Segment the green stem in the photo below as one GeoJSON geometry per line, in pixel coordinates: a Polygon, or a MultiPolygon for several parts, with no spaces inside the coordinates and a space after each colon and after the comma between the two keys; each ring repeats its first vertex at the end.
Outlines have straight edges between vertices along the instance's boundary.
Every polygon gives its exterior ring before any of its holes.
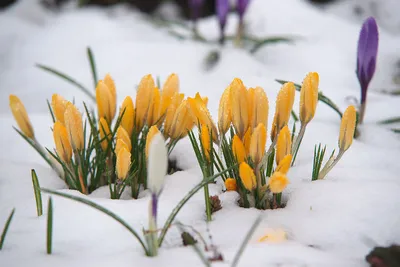
{"type": "Polygon", "coordinates": [[[360,106],[359,119],[358,123],[361,124],[362,124],[364,119],[366,107],[366,102],[362,103],[360,106]]]}
{"type": "Polygon", "coordinates": [[[293,158],[291,166],[293,166],[297,156],[298,151],[302,141],[303,137],[305,133],[306,128],[306,124],[302,124],[298,135],[295,141],[295,143],[292,148],[292,152],[293,158]]]}
{"type": "Polygon", "coordinates": [[[335,159],[331,164],[327,165],[325,165],[318,176],[318,179],[323,179],[329,172],[337,163],[341,158],[343,155],[345,151],[344,150],[340,150],[337,157],[335,159]]]}

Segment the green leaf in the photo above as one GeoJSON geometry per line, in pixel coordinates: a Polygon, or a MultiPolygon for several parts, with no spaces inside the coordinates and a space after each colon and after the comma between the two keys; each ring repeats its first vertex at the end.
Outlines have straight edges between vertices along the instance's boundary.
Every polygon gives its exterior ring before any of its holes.
{"type": "Polygon", "coordinates": [[[52,122],[55,123],[56,120],[55,119],[54,113],[53,112],[49,101],[47,99],[46,102],[47,100],[47,105],[50,112],[52,118],[52,122]]]}
{"type": "Polygon", "coordinates": [[[400,123],[400,117],[396,117],[392,118],[384,120],[377,122],[380,124],[387,124],[400,123]]]}
{"type": "MultiPolygon", "coordinates": [[[[343,114],[340,110],[338,106],[330,99],[324,95],[320,90],[318,93],[318,100],[324,103],[330,107],[342,118],[343,114]]],[[[274,80],[281,84],[283,85],[289,81],[284,80],[276,79],[274,80]]],[[[294,84],[297,91],[300,91],[301,89],[301,85],[297,84],[294,84]]]]}
{"type": "Polygon", "coordinates": [[[69,199],[76,201],[89,206],[100,211],[109,216],[118,222],[128,230],[139,242],[143,248],[146,254],[147,255],[148,255],[148,251],[144,243],[140,237],[134,229],[130,226],[120,217],[116,214],[105,208],[87,199],[81,197],[69,195],[64,193],[49,189],[43,188],[41,188],[41,191],[47,193],[55,195],[69,199]]]}
{"type": "Polygon", "coordinates": [[[14,207],[10,214],[7,220],[3,230],[2,234],[0,238],[0,250],[2,249],[4,244],[5,238],[9,228],[11,222],[15,212],[15,208],[14,207]]]}
{"type": "Polygon", "coordinates": [[[268,37],[258,41],[253,47],[250,51],[250,53],[254,54],[255,53],[261,48],[266,45],[271,44],[280,43],[278,42],[293,43],[294,41],[294,40],[290,38],[286,37],[268,37]]]}
{"type": "Polygon", "coordinates": [[[46,241],[47,254],[52,254],[52,241],[53,223],[53,208],[52,199],[53,198],[49,197],[48,203],[48,207],[47,226],[47,243],[46,241]]]}
{"type": "Polygon", "coordinates": [[[256,219],[251,227],[247,233],[244,240],[242,242],[237,253],[236,253],[232,263],[231,267],[236,267],[251,237],[258,226],[261,223],[262,219],[262,215],[259,215],[256,219]]]}
{"type": "Polygon", "coordinates": [[[37,175],[34,169],[32,169],[31,172],[33,186],[35,198],[37,211],[37,215],[40,216],[43,214],[42,200],[40,188],[39,182],[37,176],[37,175]]]}
{"type": "Polygon", "coordinates": [[[37,67],[45,71],[53,74],[58,77],[63,79],[68,82],[77,87],[88,96],[95,102],[96,102],[96,99],[94,95],[85,87],[69,76],[65,74],[50,67],[40,64],[36,64],[36,68],[37,67]]]}
{"type": "Polygon", "coordinates": [[[98,78],[97,76],[96,65],[93,53],[90,47],[87,47],[87,54],[89,61],[92,74],[92,76],[94,84],[94,88],[98,87],[97,86],[98,78]]]}

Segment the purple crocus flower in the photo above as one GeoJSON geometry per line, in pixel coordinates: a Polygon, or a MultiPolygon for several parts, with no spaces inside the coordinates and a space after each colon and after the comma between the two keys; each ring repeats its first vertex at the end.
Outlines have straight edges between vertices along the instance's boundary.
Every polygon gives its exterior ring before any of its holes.
{"type": "Polygon", "coordinates": [[[157,194],[153,193],[152,194],[152,198],[151,202],[152,208],[152,216],[153,216],[155,221],[157,221],[157,216],[158,202],[158,198],[157,194]]]}
{"type": "Polygon", "coordinates": [[[357,68],[356,72],[361,88],[361,98],[360,123],[362,123],[364,114],[367,94],[367,90],[370,82],[375,72],[379,40],[378,27],[376,21],[373,17],[369,17],[363,24],[360,32],[358,44],[357,63],[357,68]]]}
{"type": "Polygon", "coordinates": [[[240,24],[241,23],[242,23],[244,15],[247,9],[248,5],[250,1],[251,0],[237,0],[237,11],[239,15],[240,24]]]}
{"type": "Polygon", "coordinates": [[[188,3],[191,15],[191,19],[194,21],[196,21],[199,17],[201,14],[201,10],[204,3],[204,0],[188,0],[188,3]]]}
{"type": "Polygon", "coordinates": [[[229,0],[216,0],[216,11],[219,22],[221,35],[220,38],[220,42],[223,43],[224,41],[224,32],[226,24],[227,18],[227,16],[229,12],[230,6],[229,4],[229,0]]]}

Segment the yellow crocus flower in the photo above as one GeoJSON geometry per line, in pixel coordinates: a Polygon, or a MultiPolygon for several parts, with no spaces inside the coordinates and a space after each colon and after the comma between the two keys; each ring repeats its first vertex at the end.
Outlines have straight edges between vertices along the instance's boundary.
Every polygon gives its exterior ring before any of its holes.
{"type": "Polygon", "coordinates": [[[230,126],[232,120],[231,116],[231,112],[230,91],[230,87],[227,87],[224,91],[222,95],[219,103],[218,116],[218,128],[221,136],[225,134],[228,130],[230,126]]]}
{"type": "Polygon", "coordinates": [[[118,153],[117,155],[116,162],[116,170],[117,176],[119,180],[124,180],[127,176],[130,168],[131,162],[131,153],[125,148],[121,148],[118,153]]]}
{"type": "Polygon", "coordinates": [[[18,125],[18,126],[24,135],[29,138],[33,138],[34,136],[34,131],[24,105],[18,97],[14,95],[10,95],[9,98],[9,102],[10,108],[15,119],[18,125]]]}
{"type": "Polygon", "coordinates": [[[111,124],[111,122],[115,114],[115,107],[113,103],[112,104],[113,98],[113,97],[108,87],[105,83],[104,81],[100,80],[97,85],[96,90],[96,99],[98,110],[99,117],[104,117],[109,124],[111,124]],[[114,107],[114,112],[113,110],[114,107]]]}
{"type": "Polygon", "coordinates": [[[232,178],[227,178],[224,183],[227,191],[235,191],[237,190],[237,186],[236,179],[232,178]]]}
{"type": "Polygon", "coordinates": [[[56,148],[57,154],[63,162],[68,163],[71,161],[72,153],[72,148],[70,143],[68,139],[68,135],[66,127],[59,121],[54,122],[53,131],[53,136],[56,148]]]}
{"type": "Polygon", "coordinates": [[[231,84],[230,98],[232,110],[232,122],[237,134],[242,138],[247,130],[249,125],[248,111],[248,107],[247,92],[246,88],[241,80],[236,77],[231,84]]]}
{"type": "Polygon", "coordinates": [[[249,155],[250,153],[251,137],[252,130],[249,128],[251,127],[249,127],[245,134],[245,136],[243,138],[243,143],[245,147],[246,155],[249,155]]]}
{"type": "Polygon", "coordinates": [[[136,97],[136,128],[137,132],[141,131],[147,118],[149,111],[149,110],[152,106],[155,85],[153,77],[149,74],[142,78],[139,84],[136,97]]]}
{"type": "Polygon", "coordinates": [[[51,104],[53,113],[57,121],[60,121],[63,125],[64,123],[64,115],[66,107],[68,101],[60,95],[56,94],[53,94],[52,96],[52,100],[51,104]]]}
{"type": "Polygon", "coordinates": [[[207,125],[203,125],[201,126],[200,135],[201,143],[203,150],[205,159],[206,158],[210,163],[210,158],[211,148],[212,150],[210,143],[210,133],[208,128],[207,125]]]}
{"type": "Polygon", "coordinates": [[[196,98],[197,97],[193,98],[188,97],[188,102],[190,106],[190,111],[192,115],[192,120],[196,122],[199,121],[201,125],[207,125],[208,129],[210,129],[212,136],[214,142],[218,142],[217,128],[216,127],[207,108],[205,104],[200,97],[196,98]]]}
{"type": "MultiPolygon", "coordinates": [[[[268,120],[269,104],[267,96],[264,90],[260,87],[256,87],[250,95],[251,100],[251,105],[249,105],[250,109],[249,125],[252,130],[260,124],[258,123],[263,123],[265,126],[268,125],[268,120]]],[[[250,93],[250,88],[249,91],[250,93]]]]}
{"type": "Polygon", "coordinates": [[[287,177],[284,173],[275,171],[273,175],[269,178],[268,183],[269,188],[272,193],[280,193],[285,189],[289,182],[288,178],[287,177]]]}
{"type": "Polygon", "coordinates": [[[283,158],[280,162],[275,171],[278,172],[280,172],[284,174],[288,174],[287,173],[291,165],[292,157],[292,155],[291,154],[287,154],[287,155],[283,157],[283,158]]]}
{"type": "Polygon", "coordinates": [[[104,77],[104,82],[107,86],[111,95],[110,107],[111,113],[111,118],[113,119],[116,113],[117,98],[116,91],[116,87],[114,81],[110,75],[111,74],[106,74],[105,79],[104,77]]]}
{"type": "Polygon", "coordinates": [[[76,106],[69,102],[68,101],[67,106],[64,115],[65,124],[68,134],[69,141],[74,151],[79,151],[83,149],[84,143],[84,139],[83,126],[81,113],[79,111],[76,107],[76,106]]]}
{"type": "Polygon", "coordinates": [[[236,134],[233,138],[232,143],[232,150],[234,155],[236,159],[239,164],[245,161],[246,155],[246,153],[244,145],[240,139],[236,134]]]}
{"type": "Polygon", "coordinates": [[[283,127],[279,133],[276,146],[276,164],[279,165],[280,161],[287,155],[291,153],[291,148],[292,144],[291,139],[291,135],[288,127],[287,125],[283,127]]]}
{"type": "Polygon", "coordinates": [[[251,191],[257,186],[256,177],[254,173],[252,168],[245,162],[242,162],[239,167],[239,174],[242,182],[244,186],[247,190],[251,191]]]}
{"type": "Polygon", "coordinates": [[[184,94],[180,94],[176,92],[173,96],[172,99],[171,103],[167,109],[165,118],[164,127],[164,133],[163,133],[166,138],[170,137],[171,132],[171,128],[174,122],[174,117],[177,109],[180,105],[183,100],[184,96],[184,94]]]}
{"type": "Polygon", "coordinates": [[[120,117],[123,114],[120,124],[127,132],[131,137],[133,129],[134,123],[134,118],[135,116],[134,111],[134,107],[132,99],[129,95],[124,100],[121,106],[120,111],[120,117]]]}
{"type": "Polygon", "coordinates": [[[266,128],[264,124],[263,123],[259,123],[257,127],[255,128],[251,137],[250,146],[250,156],[255,165],[258,165],[261,161],[264,155],[267,136],[266,135],[266,128]]]}
{"type": "Polygon", "coordinates": [[[180,104],[175,113],[174,116],[171,128],[170,129],[170,138],[173,139],[179,139],[187,135],[188,130],[191,130],[188,128],[191,124],[193,127],[193,120],[189,110],[189,105],[187,101],[188,100],[183,100],[180,104]]]}
{"type": "Polygon", "coordinates": [[[127,132],[123,127],[119,126],[117,130],[116,137],[117,141],[118,139],[122,139],[127,145],[129,149],[127,150],[130,151],[131,151],[132,146],[131,145],[131,141],[130,137],[127,132]]]}
{"type": "Polygon", "coordinates": [[[125,143],[126,142],[122,140],[124,139],[117,139],[116,144],[114,151],[117,156],[119,152],[122,148],[125,148],[128,152],[131,151],[130,147],[125,143]]]}
{"type": "Polygon", "coordinates": [[[161,98],[159,89],[156,86],[153,90],[153,100],[149,109],[147,119],[147,125],[150,126],[154,125],[157,123],[159,123],[160,118],[161,98]]]}
{"type": "Polygon", "coordinates": [[[274,141],[279,131],[288,123],[293,106],[295,94],[295,87],[292,81],[284,84],[278,94],[276,101],[276,108],[271,133],[271,137],[274,141]]]}
{"type": "Polygon", "coordinates": [[[110,129],[106,120],[102,117],[99,121],[99,134],[101,142],[101,146],[104,152],[105,151],[106,151],[108,147],[109,142],[111,141],[111,134],[110,129]]]}
{"type": "Polygon", "coordinates": [[[341,123],[339,139],[339,147],[340,151],[346,151],[351,145],[353,140],[356,124],[356,110],[354,106],[350,105],[345,111],[342,118],[341,123]]]}
{"type": "Polygon", "coordinates": [[[300,93],[300,110],[299,115],[301,123],[305,125],[311,121],[314,117],[318,101],[318,96],[319,76],[317,72],[311,72],[304,78],[300,93]]]}
{"type": "Polygon", "coordinates": [[[147,135],[146,140],[145,153],[147,159],[148,157],[149,151],[151,142],[153,138],[156,134],[160,133],[160,132],[156,125],[152,125],[149,130],[147,135]]]}
{"type": "Polygon", "coordinates": [[[165,116],[168,109],[172,101],[172,99],[175,94],[175,93],[179,93],[180,87],[178,75],[177,75],[173,73],[168,77],[163,86],[161,96],[161,105],[160,114],[161,116],[165,116]]]}

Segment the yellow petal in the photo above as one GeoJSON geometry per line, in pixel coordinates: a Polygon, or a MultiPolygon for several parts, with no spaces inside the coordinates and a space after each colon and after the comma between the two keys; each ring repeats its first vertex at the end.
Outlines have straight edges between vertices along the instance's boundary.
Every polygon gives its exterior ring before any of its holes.
{"type": "Polygon", "coordinates": [[[254,189],[255,188],[257,184],[256,181],[256,177],[254,173],[252,168],[245,162],[243,162],[240,164],[239,171],[240,177],[243,184],[246,189],[250,191],[254,189]]]}
{"type": "Polygon", "coordinates": [[[160,92],[158,88],[156,86],[153,90],[153,100],[149,109],[149,112],[147,118],[147,125],[150,126],[154,125],[159,122],[160,116],[160,107],[161,103],[160,100],[161,100],[160,96],[160,92]]]}
{"type": "Polygon", "coordinates": [[[106,151],[108,147],[109,141],[111,141],[111,134],[110,129],[106,120],[102,117],[99,121],[99,134],[101,142],[101,146],[104,152],[105,151],[106,151]]]}
{"type": "Polygon", "coordinates": [[[104,82],[107,86],[111,95],[110,105],[111,119],[111,120],[114,118],[116,111],[117,98],[116,93],[116,87],[114,81],[110,75],[108,74],[107,74],[104,79],[104,82]]]}
{"type": "Polygon", "coordinates": [[[266,242],[279,243],[284,241],[287,239],[286,232],[282,229],[271,229],[267,231],[268,232],[257,241],[262,242],[266,242]]]}
{"type": "Polygon", "coordinates": [[[248,115],[249,127],[252,133],[253,129],[258,125],[252,125],[253,113],[254,107],[255,93],[255,89],[253,88],[249,88],[247,91],[247,97],[248,111],[248,115]]]}
{"type": "Polygon", "coordinates": [[[276,131],[274,134],[278,133],[284,126],[288,123],[293,106],[295,93],[295,87],[293,83],[289,82],[284,84],[278,94],[276,102],[276,108],[274,120],[275,127],[274,131],[276,131]]]}
{"type": "Polygon", "coordinates": [[[199,121],[201,125],[207,125],[208,129],[212,131],[213,142],[218,142],[217,128],[216,127],[206,106],[200,97],[194,98],[188,98],[188,102],[190,106],[190,111],[194,120],[197,125],[198,120],[199,121]]]}
{"type": "Polygon", "coordinates": [[[145,153],[147,159],[148,157],[149,151],[151,142],[153,138],[156,134],[160,133],[160,132],[156,125],[152,125],[149,130],[147,135],[146,140],[145,153]]]}
{"type": "Polygon", "coordinates": [[[291,165],[292,157],[292,155],[291,154],[287,154],[280,162],[275,171],[278,172],[280,172],[284,174],[288,174],[287,173],[291,165]]]}
{"type": "Polygon", "coordinates": [[[339,141],[339,147],[341,151],[345,151],[350,147],[352,143],[356,125],[356,110],[354,106],[350,105],[345,111],[342,118],[340,130],[339,141]]]}
{"type": "Polygon", "coordinates": [[[117,139],[116,144],[114,151],[117,156],[119,152],[122,148],[123,148],[127,150],[129,152],[131,150],[127,144],[122,140],[124,139],[117,139]]]}
{"type": "Polygon", "coordinates": [[[208,162],[209,161],[210,161],[211,146],[210,145],[210,133],[208,128],[206,125],[202,125],[201,128],[200,134],[201,140],[201,144],[203,149],[204,155],[208,162]]]}
{"type": "Polygon", "coordinates": [[[176,140],[181,138],[187,134],[188,129],[187,126],[193,123],[192,117],[189,111],[189,105],[186,100],[185,100],[180,103],[180,104],[175,113],[174,116],[170,132],[170,135],[171,139],[175,139],[176,140]]]}
{"type": "Polygon", "coordinates": [[[143,127],[148,115],[150,107],[152,106],[153,97],[155,85],[153,77],[149,74],[149,75],[144,76],[141,80],[138,87],[136,98],[136,126],[137,132],[140,132],[143,127]]]}
{"type": "Polygon", "coordinates": [[[268,183],[270,189],[272,193],[280,193],[285,189],[289,182],[288,178],[287,177],[284,173],[275,171],[273,175],[269,178],[268,183]]]}
{"type": "Polygon", "coordinates": [[[127,177],[128,172],[130,168],[131,162],[131,153],[124,148],[121,148],[118,153],[117,155],[116,162],[116,171],[118,179],[123,180],[127,177]]]}
{"type": "Polygon", "coordinates": [[[255,164],[256,165],[260,163],[264,155],[265,151],[266,139],[267,139],[266,134],[266,128],[264,124],[260,123],[255,129],[251,137],[250,148],[250,156],[252,160],[255,164]]]}
{"type": "Polygon", "coordinates": [[[68,102],[67,105],[66,110],[64,114],[65,125],[67,130],[69,141],[74,151],[83,149],[84,142],[83,127],[82,118],[81,114],[77,108],[72,103],[68,102]]]}
{"type": "Polygon", "coordinates": [[[231,114],[230,93],[230,87],[227,87],[224,91],[222,95],[219,103],[218,118],[218,126],[220,134],[223,135],[227,132],[230,126],[231,122],[231,114]]]}
{"type": "Polygon", "coordinates": [[[247,130],[249,125],[248,116],[248,108],[247,91],[241,80],[236,77],[230,85],[231,89],[230,98],[232,110],[232,122],[239,137],[242,138],[247,130]]]}
{"type": "Polygon", "coordinates": [[[161,96],[161,105],[160,114],[161,116],[165,116],[168,108],[170,105],[172,101],[172,99],[175,94],[175,93],[179,93],[180,86],[179,81],[179,79],[177,75],[173,73],[168,77],[163,86],[161,96]]]}
{"type": "Polygon", "coordinates": [[[276,164],[279,165],[280,161],[287,155],[291,153],[291,148],[292,144],[291,139],[291,135],[288,127],[286,124],[279,133],[276,146],[276,164]]]}
{"type": "Polygon", "coordinates": [[[70,162],[72,155],[72,149],[70,143],[68,139],[68,135],[66,127],[59,121],[54,122],[53,132],[53,136],[56,148],[57,154],[63,162],[68,163],[70,162]]]}
{"type": "Polygon", "coordinates": [[[245,134],[244,139],[243,137],[243,142],[245,147],[246,155],[249,155],[250,154],[251,138],[251,134],[252,130],[249,128],[251,127],[249,127],[245,134]]]}
{"type": "Polygon", "coordinates": [[[68,101],[64,98],[61,96],[57,94],[53,94],[52,96],[52,100],[51,104],[53,113],[57,121],[60,121],[63,125],[64,123],[64,115],[66,107],[68,101]]]}
{"type": "Polygon", "coordinates": [[[259,123],[263,123],[265,126],[268,125],[268,120],[269,104],[268,99],[264,90],[260,87],[256,87],[254,90],[254,95],[252,100],[251,111],[252,116],[250,120],[250,125],[251,129],[254,129],[259,123]]]}
{"type": "Polygon", "coordinates": [[[183,100],[184,96],[184,94],[175,93],[173,97],[172,98],[171,104],[167,109],[165,118],[164,129],[164,135],[166,138],[170,137],[171,131],[171,127],[173,124],[173,120],[177,109],[180,105],[183,100]]]}
{"type": "Polygon", "coordinates": [[[246,153],[244,145],[240,139],[236,134],[233,138],[232,143],[232,151],[236,159],[239,164],[245,161],[246,155],[246,153]]]}
{"type": "Polygon", "coordinates": [[[225,186],[227,191],[236,191],[237,187],[236,179],[232,178],[227,178],[225,181],[225,186]]]}
{"type": "Polygon", "coordinates": [[[300,120],[302,124],[306,124],[312,120],[314,116],[318,101],[318,95],[319,77],[318,73],[312,72],[307,75],[303,81],[300,93],[300,120]]]}
{"type": "Polygon", "coordinates": [[[9,98],[9,102],[10,108],[15,119],[20,129],[25,136],[29,138],[33,138],[34,136],[34,131],[27,113],[25,108],[23,104],[20,99],[16,96],[14,95],[10,95],[9,98]]]}
{"type": "Polygon", "coordinates": [[[123,127],[119,126],[117,130],[116,137],[118,139],[122,139],[128,146],[128,151],[131,151],[132,146],[131,145],[131,141],[130,137],[127,132],[123,127]]]}
{"type": "Polygon", "coordinates": [[[130,137],[132,134],[134,123],[134,116],[135,116],[134,112],[134,108],[132,98],[129,96],[127,96],[124,100],[120,109],[120,116],[121,116],[123,112],[123,116],[121,120],[120,125],[126,130],[130,137]]]}
{"type": "Polygon", "coordinates": [[[100,80],[96,88],[96,99],[98,110],[99,117],[104,117],[110,125],[113,118],[112,105],[113,107],[112,101],[113,101],[111,92],[107,86],[104,82],[100,80]]]}

